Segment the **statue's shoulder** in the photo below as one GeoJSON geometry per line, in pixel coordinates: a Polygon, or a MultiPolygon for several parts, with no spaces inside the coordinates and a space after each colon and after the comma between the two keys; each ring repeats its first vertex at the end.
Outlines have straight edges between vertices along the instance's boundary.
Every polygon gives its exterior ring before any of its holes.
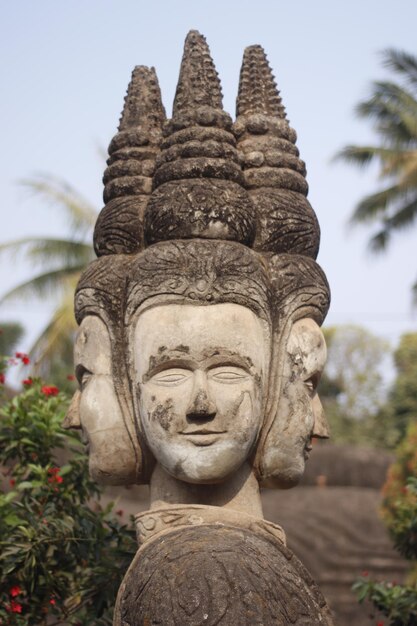
{"type": "Polygon", "coordinates": [[[223,524],[202,524],[197,526],[178,529],[160,535],[142,546],[132,563],[119,591],[114,622],[115,626],[138,626],[157,624],[168,626],[195,626],[202,625],[241,626],[304,625],[332,625],[330,611],[322,594],[306,569],[289,549],[275,536],[223,524]]]}

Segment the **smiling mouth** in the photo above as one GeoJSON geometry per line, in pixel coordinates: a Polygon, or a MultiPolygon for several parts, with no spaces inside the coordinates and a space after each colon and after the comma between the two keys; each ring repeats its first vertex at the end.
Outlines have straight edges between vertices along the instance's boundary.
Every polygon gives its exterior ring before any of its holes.
{"type": "Polygon", "coordinates": [[[211,445],[216,442],[225,431],[216,431],[205,428],[193,430],[187,431],[182,431],[181,434],[191,441],[194,445],[199,446],[207,446],[211,445]]]}

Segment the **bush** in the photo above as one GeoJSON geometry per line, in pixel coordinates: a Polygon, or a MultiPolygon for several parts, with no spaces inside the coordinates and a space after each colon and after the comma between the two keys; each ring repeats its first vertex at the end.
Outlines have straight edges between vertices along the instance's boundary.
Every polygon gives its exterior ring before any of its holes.
{"type": "Polygon", "coordinates": [[[406,585],[400,585],[390,582],[377,582],[370,580],[363,576],[353,585],[353,590],[357,593],[359,601],[368,598],[381,613],[389,618],[389,626],[417,626],[417,470],[417,423],[409,427],[406,437],[397,450],[397,458],[388,471],[387,479],[383,489],[383,495],[382,516],[393,540],[395,548],[399,551],[401,555],[410,561],[410,571],[406,585]]]}
{"type": "MultiPolygon", "coordinates": [[[[112,623],[112,610],[120,582],[137,549],[133,525],[122,525],[113,512],[111,505],[103,509],[99,504],[100,490],[89,478],[87,458],[77,434],[60,428],[68,403],[68,398],[55,387],[46,385],[41,380],[28,378],[24,382],[24,390],[0,408],[0,462],[5,477],[0,495],[0,624],[9,626],[34,625],[103,625],[112,623]]],[[[4,382],[4,372],[0,379],[4,382]]]]}

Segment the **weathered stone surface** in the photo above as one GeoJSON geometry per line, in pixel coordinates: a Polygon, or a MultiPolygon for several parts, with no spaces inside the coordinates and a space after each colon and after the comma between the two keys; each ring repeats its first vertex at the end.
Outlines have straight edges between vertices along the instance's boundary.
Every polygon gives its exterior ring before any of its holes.
{"type": "Polygon", "coordinates": [[[209,178],[203,181],[199,177],[184,184],[182,180],[166,183],[158,188],[152,195],[146,209],[145,228],[147,242],[151,244],[165,239],[179,239],[197,237],[201,237],[213,239],[230,239],[249,245],[253,242],[255,235],[254,207],[246,192],[238,185],[229,181],[209,178]]]}
{"type": "Polygon", "coordinates": [[[326,603],[308,574],[283,544],[283,531],[263,520],[259,485],[290,487],[300,481],[313,437],[328,437],[328,429],[316,390],[327,352],[320,326],[328,310],[330,293],[324,273],[314,260],[318,250],[319,232],[316,216],[306,199],[305,165],[301,160],[269,67],[261,47],[248,48],[243,61],[236,125],[223,110],[220,83],[203,36],[192,30],[186,40],[172,117],[166,124],[155,72],[142,67],[133,72],[118,133],[110,144],[108,166],[104,176],[106,205],[96,223],[95,244],[99,258],[83,273],[76,291],[75,312],[80,328],[75,349],[76,371],[80,386],[67,417],[67,427],[81,427],[89,444],[91,475],[109,484],[150,483],[151,511],[137,519],[139,540],[144,542],[121,587],[115,624],[130,626],[137,624],[332,624],[326,603]]]}
{"type": "Polygon", "coordinates": [[[318,224],[316,216],[308,200],[300,194],[290,190],[274,189],[270,187],[262,187],[253,191],[251,198],[257,211],[258,221],[256,247],[261,251],[278,250],[282,253],[305,255],[316,258],[320,238],[318,224]]]}
{"type": "Polygon", "coordinates": [[[257,231],[254,248],[263,251],[302,254],[316,258],[319,249],[320,233],[319,226],[314,212],[306,198],[308,191],[308,185],[305,179],[306,169],[295,146],[296,136],[295,131],[289,126],[283,105],[265,54],[261,46],[251,46],[244,51],[237,102],[237,118],[234,128],[240,160],[244,172],[245,186],[249,191],[256,208],[257,222],[257,231]]]}
{"type": "Polygon", "coordinates": [[[261,496],[265,517],[283,525],[286,531],[288,545],[308,569],[319,585],[334,614],[335,623],[339,626],[370,626],[371,604],[359,604],[351,588],[354,582],[364,571],[369,572],[369,579],[403,581],[407,570],[407,564],[394,549],[390,538],[380,516],[381,496],[380,490],[385,479],[386,470],[393,457],[385,451],[355,446],[334,445],[327,443],[315,444],[301,484],[296,490],[277,491],[265,490],[261,496]]]}
{"type": "Polygon", "coordinates": [[[194,237],[233,240],[250,246],[255,238],[256,215],[251,199],[243,187],[244,178],[235,146],[235,139],[231,132],[232,120],[223,110],[220,83],[205,40],[198,32],[192,30],[186,39],[172,118],[164,127],[165,137],[153,179],[154,191],[147,206],[144,226],[146,243],[151,244],[168,239],[181,239],[194,237]]]}
{"type": "Polygon", "coordinates": [[[162,126],[165,119],[165,112],[162,105],[160,92],[155,69],[139,66],[134,69],[125,100],[125,104],[120,121],[118,132],[110,144],[108,165],[103,177],[105,206],[98,217],[94,234],[94,245],[97,256],[112,254],[134,253],[143,248],[143,215],[147,200],[152,190],[152,179],[155,169],[155,162],[162,136],[162,126]]]}
{"type": "Polygon", "coordinates": [[[249,531],[231,527],[206,525],[195,528],[173,532],[147,544],[138,552],[120,588],[114,626],[141,626],[145,624],[163,624],[167,626],[197,626],[204,624],[220,626],[253,626],[300,625],[307,626],[332,624],[330,614],[324,599],[311,577],[292,552],[276,541],[269,541],[249,531]]]}
{"type": "Polygon", "coordinates": [[[270,332],[268,326],[246,307],[232,303],[225,303],[205,307],[182,304],[155,306],[140,314],[136,325],[133,345],[135,380],[140,395],[139,414],[148,445],[160,465],[173,477],[191,483],[217,483],[233,475],[248,458],[256,442],[262,421],[263,385],[269,366],[270,332]],[[153,332],[156,326],[159,333],[153,332]]]}

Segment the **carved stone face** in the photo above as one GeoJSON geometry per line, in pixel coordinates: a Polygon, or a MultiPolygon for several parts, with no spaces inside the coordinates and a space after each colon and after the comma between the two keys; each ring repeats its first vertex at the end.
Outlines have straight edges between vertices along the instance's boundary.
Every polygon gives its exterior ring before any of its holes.
{"type": "Polygon", "coordinates": [[[76,393],[64,425],[69,428],[81,428],[87,445],[90,475],[98,482],[105,484],[121,484],[132,481],[134,470],[134,460],[132,456],[132,445],[128,435],[114,387],[111,368],[111,350],[109,333],[105,324],[98,317],[88,316],[81,322],[74,349],[75,369],[81,392],[76,393]]]}
{"type": "Polygon", "coordinates": [[[270,342],[265,324],[251,311],[240,305],[228,303],[203,306],[168,304],[148,309],[139,315],[134,334],[134,372],[141,424],[149,447],[157,460],[168,473],[181,480],[193,483],[215,483],[226,479],[246,461],[257,439],[262,419],[262,384],[267,375],[270,342]]]}
{"type": "Polygon", "coordinates": [[[327,353],[324,336],[318,325],[311,319],[298,320],[293,326],[287,344],[284,362],[277,417],[270,433],[261,463],[270,480],[265,483],[269,486],[292,487],[298,483],[305,469],[305,463],[311,450],[312,437],[325,438],[329,437],[329,430],[316,389],[324,367],[327,353]]]}

